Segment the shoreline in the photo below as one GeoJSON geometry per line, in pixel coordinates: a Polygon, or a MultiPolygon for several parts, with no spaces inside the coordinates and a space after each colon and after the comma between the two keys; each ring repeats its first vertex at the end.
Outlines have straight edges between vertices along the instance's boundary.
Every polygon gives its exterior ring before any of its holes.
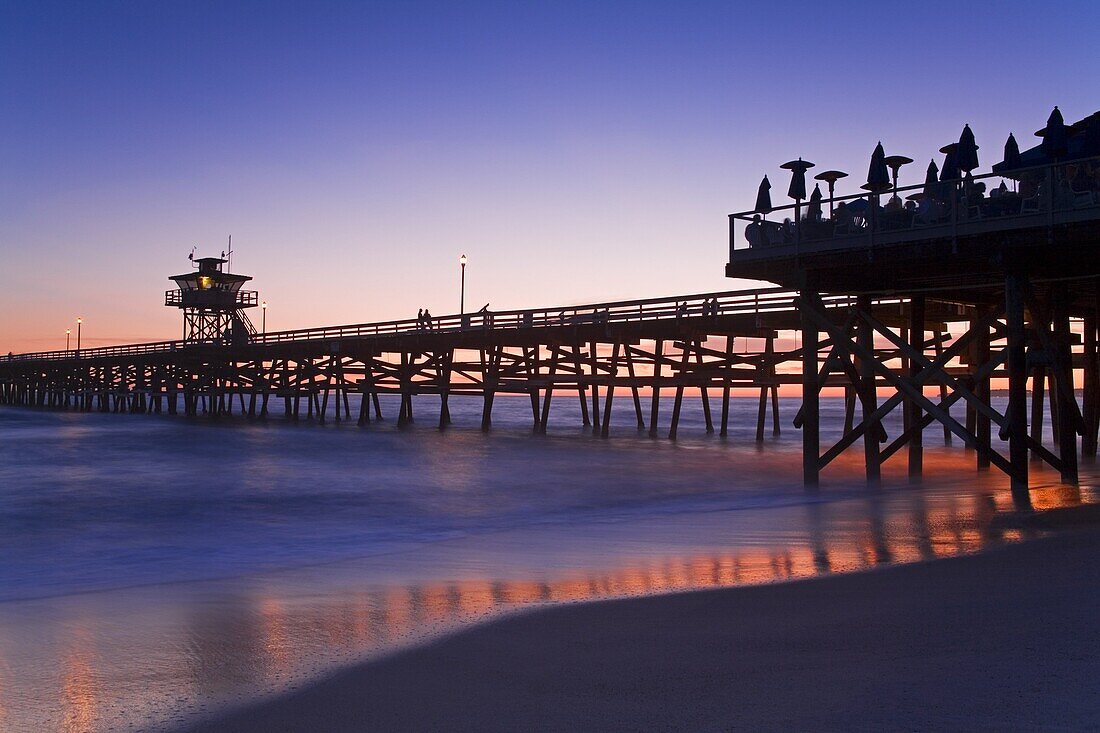
{"type": "Polygon", "coordinates": [[[1084,730],[1099,717],[1100,636],[1089,609],[1100,607],[1100,572],[1093,561],[1100,554],[1100,529],[1093,526],[968,555],[760,585],[561,604],[519,611],[334,673],[297,690],[221,713],[180,729],[197,733],[261,730],[340,731],[367,727],[385,730],[531,730],[948,729],[1019,728],[1084,730]]]}

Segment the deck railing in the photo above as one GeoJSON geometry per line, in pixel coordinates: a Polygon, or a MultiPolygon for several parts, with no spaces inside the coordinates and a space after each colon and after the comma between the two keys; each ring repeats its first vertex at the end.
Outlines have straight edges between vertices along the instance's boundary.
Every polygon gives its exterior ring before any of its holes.
{"type": "MultiPolygon", "coordinates": [[[[433,317],[427,321],[412,319],[260,333],[250,337],[250,346],[404,335],[513,330],[598,324],[624,323],[757,313],[794,312],[796,293],[782,288],[764,288],[751,290],[717,292],[670,297],[588,304],[528,310],[489,311],[433,317]]],[[[91,349],[36,352],[3,357],[0,361],[17,361],[85,359],[160,354],[188,349],[219,347],[208,343],[200,346],[182,340],[102,347],[91,349]]],[[[852,300],[846,296],[825,296],[826,307],[848,306],[852,300]]]]}
{"type": "Polygon", "coordinates": [[[172,289],[165,292],[165,306],[186,307],[209,307],[240,308],[255,307],[258,303],[258,291],[252,290],[192,289],[172,289]]]}
{"type": "Polygon", "coordinates": [[[892,239],[921,239],[930,236],[956,237],[985,229],[1022,228],[1051,225],[1065,217],[1100,217],[1100,156],[1096,156],[940,181],[926,193],[924,184],[887,189],[877,194],[863,193],[821,199],[821,218],[810,218],[808,201],[773,208],[765,215],[752,211],[730,214],[730,262],[736,249],[781,247],[798,251],[812,251],[813,246],[831,242],[873,245],[877,237],[892,235],[892,239]],[[989,190],[979,194],[976,184],[985,182],[989,190]],[[903,208],[907,199],[917,203],[912,209],[903,208]],[[847,213],[830,216],[829,210],[843,209],[847,213]],[[1003,189],[991,184],[1005,182],[1003,189]]]}

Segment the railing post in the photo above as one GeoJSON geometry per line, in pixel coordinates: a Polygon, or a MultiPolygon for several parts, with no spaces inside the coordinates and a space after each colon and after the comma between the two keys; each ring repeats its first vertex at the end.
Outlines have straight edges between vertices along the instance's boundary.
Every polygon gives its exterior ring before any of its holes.
{"type": "Polygon", "coordinates": [[[736,240],[735,221],[735,215],[731,214],[728,216],[729,220],[729,243],[730,257],[729,259],[732,263],[736,240]]]}

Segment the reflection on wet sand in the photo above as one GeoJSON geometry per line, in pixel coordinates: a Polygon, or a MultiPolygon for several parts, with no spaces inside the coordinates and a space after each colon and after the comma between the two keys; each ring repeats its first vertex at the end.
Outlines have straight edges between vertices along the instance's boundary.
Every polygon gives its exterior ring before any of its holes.
{"type": "Polygon", "coordinates": [[[93,729],[93,724],[97,716],[97,709],[103,705],[101,692],[98,688],[94,663],[95,656],[92,648],[89,630],[83,627],[78,627],[70,640],[62,664],[61,694],[64,711],[64,728],[68,731],[84,731],[93,729]]]}
{"type": "MultiPolygon", "coordinates": [[[[600,568],[530,572],[520,577],[492,577],[488,574],[406,583],[319,583],[308,591],[276,574],[231,590],[179,600],[158,624],[128,630],[124,644],[108,643],[111,619],[89,613],[60,633],[39,635],[57,644],[56,655],[62,666],[56,678],[56,711],[21,708],[11,701],[29,698],[15,673],[0,667],[0,717],[5,729],[87,731],[114,729],[133,719],[135,709],[152,724],[178,723],[220,705],[238,703],[297,685],[321,671],[429,638],[468,623],[527,606],[773,582],[866,568],[876,565],[948,557],[1023,538],[1020,530],[1003,528],[997,520],[1012,505],[1002,492],[931,496],[917,491],[892,496],[873,494],[851,501],[842,513],[833,505],[812,502],[796,509],[805,520],[799,535],[778,543],[737,543],[727,546],[621,559],[600,568]],[[156,645],[157,685],[140,678],[130,686],[101,684],[128,662],[120,656],[150,654],[156,645]]],[[[1096,500],[1092,490],[1054,486],[1033,492],[1035,507],[1056,508],[1096,500]]]]}

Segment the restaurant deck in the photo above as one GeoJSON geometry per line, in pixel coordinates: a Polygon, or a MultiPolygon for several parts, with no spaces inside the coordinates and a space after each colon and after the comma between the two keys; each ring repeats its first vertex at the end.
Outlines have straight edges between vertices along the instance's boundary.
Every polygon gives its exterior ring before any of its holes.
{"type": "MultiPolygon", "coordinates": [[[[1029,454],[1058,468],[1066,481],[1076,481],[1079,435],[1085,455],[1095,455],[1100,377],[1096,349],[1100,267],[1100,156],[1007,169],[989,174],[937,181],[933,175],[923,187],[865,186],[869,194],[822,199],[818,190],[811,202],[772,209],[765,180],[757,210],[730,215],[730,250],[726,276],[762,280],[799,291],[803,352],[804,477],[809,484],[816,483],[822,466],[858,439],[881,432],[881,418],[895,407],[905,405],[907,430],[898,440],[909,443],[910,472],[920,474],[922,428],[937,420],[979,453],[979,467],[994,465],[1009,474],[1018,500],[1026,502],[1029,454]],[[863,417],[836,446],[820,454],[817,395],[833,373],[844,373],[858,394],[863,417]],[[930,299],[961,304],[976,314],[948,350],[930,357],[925,310],[930,299]],[[906,303],[911,320],[906,329],[890,329],[877,320],[869,305],[885,295],[906,303]],[[1006,364],[1010,404],[1003,414],[990,407],[991,378],[1006,364]],[[855,298],[848,320],[842,326],[825,316],[823,296],[855,298]],[[1043,398],[1048,389],[1057,450],[1042,446],[1043,398]],[[886,364],[875,349],[883,341],[900,350],[901,362],[886,364]],[[956,421],[948,408],[958,400],[967,405],[967,424],[956,421]],[[1026,415],[1030,377],[1032,412],[1030,433],[1026,415]],[[879,403],[882,380],[890,384],[886,401],[879,403]],[[1084,384],[1083,405],[1077,403],[1075,384],[1084,384]],[[956,356],[969,373],[951,372],[956,356]],[[996,439],[1008,444],[1008,457],[997,451],[996,439]],[[926,397],[927,388],[939,389],[939,402],[926,397]],[[767,214],[786,219],[783,223],[766,222],[767,214]],[[831,216],[821,211],[828,202],[831,216]]],[[[878,440],[863,440],[868,478],[876,481],[883,456],[878,440]]]]}

